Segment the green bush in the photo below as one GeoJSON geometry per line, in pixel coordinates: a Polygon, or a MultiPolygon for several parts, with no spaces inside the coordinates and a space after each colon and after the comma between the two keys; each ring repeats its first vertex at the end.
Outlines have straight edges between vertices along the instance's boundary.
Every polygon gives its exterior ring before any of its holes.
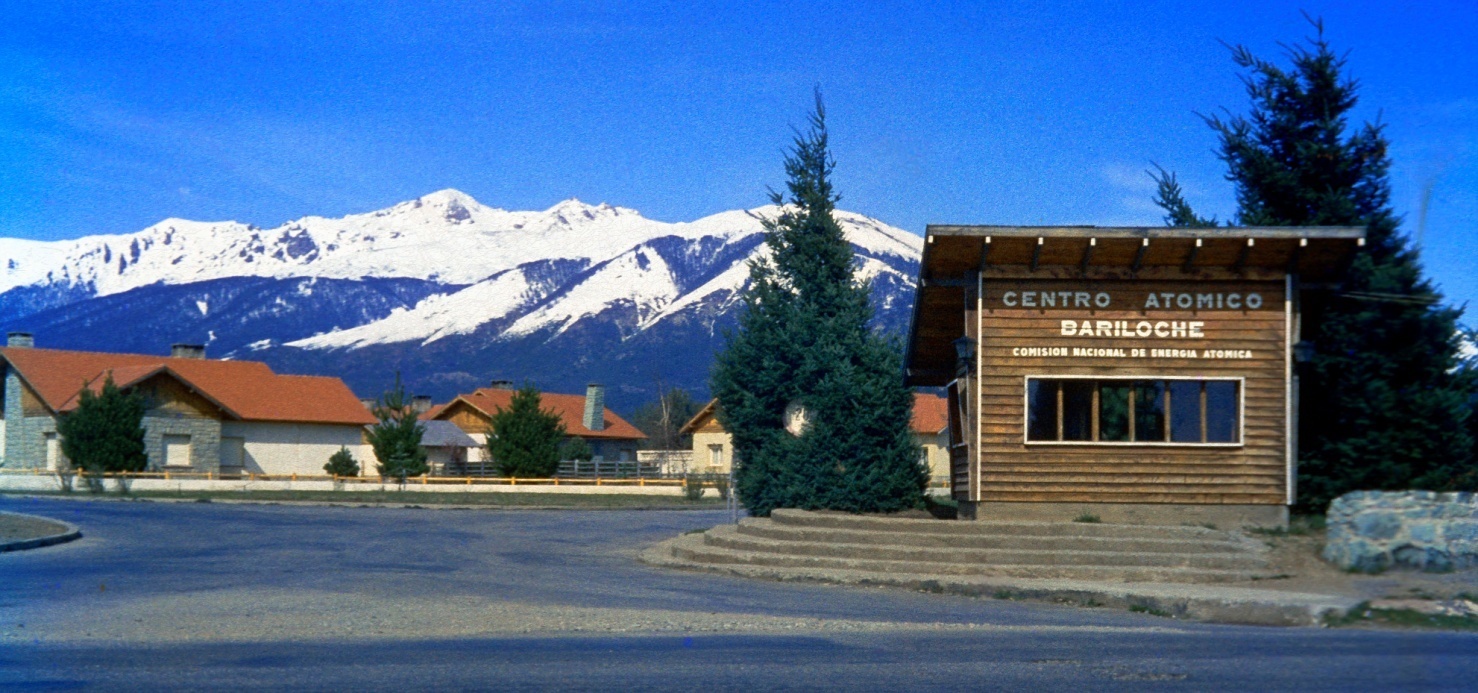
{"type": "Polygon", "coordinates": [[[584,439],[577,436],[573,436],[566,440],[560,448],[559,460],[590,461],[593,459],[593,452],[588,444],[584,439]]]}
{"type": "Polygon", "coordinates": [[[330,475],[338,477],[357,477],[360,473],[360,466],[351,453],[346,447],[341,447],[341,449],[332,455],[324,466],[324,470],[330,475]]]}
{"type": "Polygon", "coordinates": [[[685,477],[683,489],[685,498],[690,501],[696,501],[702,498],[704,487],[701,475],[691,474],[685,477]]]}

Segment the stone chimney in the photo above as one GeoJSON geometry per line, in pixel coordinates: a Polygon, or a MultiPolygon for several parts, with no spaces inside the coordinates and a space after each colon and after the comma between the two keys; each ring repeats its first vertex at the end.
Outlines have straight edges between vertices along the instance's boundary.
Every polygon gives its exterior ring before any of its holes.
{"type": "Polygon", "coordinates": [[[370,398],[360,398],[359,401],[367,410],[373,410],[377,406],[378,402],[376,399],[370,398]]]}
{"type": "Polygon", "coordinates": [[[510,390],[514,389],[513,382],[510,380],[492,380],[490,384],[491,389],[502,390],[510,390]]]}
{"type": "Polygon", "coordinates": [[[33,334],[26,332],[9,332],[7,335],[7,347],[14,348],[30,348],[34,346],[33,334]]]}
{"type": "Polygon", "coordinates": [[[585,428],[592,431],[600,431],[604,429],[604,401],[605,387],[597,383],[590,383],[587,387],[583,420],[585,428]]]}
{"type": "Polygon", "coordinates": [[[176,343],[171,345],[171,357],[185,359],[205,359],[205,346],[201,344],[176,343]]]}
{"type": "Polygon", "coordinates": [[[418,415],[428,412],[432,405],[432,397],[424,395],[415,395],[412,399],[412,410],[418,415]]]}

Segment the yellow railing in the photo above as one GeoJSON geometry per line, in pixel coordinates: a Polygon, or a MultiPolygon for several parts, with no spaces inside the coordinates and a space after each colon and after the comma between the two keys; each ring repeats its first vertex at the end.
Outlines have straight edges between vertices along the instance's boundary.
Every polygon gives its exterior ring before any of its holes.
{"type": "MultiPolygon", "coordinates": [[[[80,470],[71,472],[34,468],[22,468],[10,469],[0,468],[0,475],[56,476],[60,474],[74,474],[80,478],[190,480],[265,481],[328,481],[351,484],[398,484],[397,480],[391,477],[367,476],[354,477],[289,473],[285,474],[268,474],[246,473],[225,475],[215,472],[191,472],[167,471],[90,473],[80,470]]],[[[407,478],[406,484],[433,485],[561,485],[650,486],[682,486],[684,479],[611,478],[534,478],[500,477],[448,477],[423,475],[407,478]]]]}

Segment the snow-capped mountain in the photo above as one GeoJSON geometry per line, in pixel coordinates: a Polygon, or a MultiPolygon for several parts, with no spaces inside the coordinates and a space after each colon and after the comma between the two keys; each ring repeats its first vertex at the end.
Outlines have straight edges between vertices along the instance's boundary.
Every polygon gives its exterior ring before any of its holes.
{"type": "MultiPolygon", "coordinates": [[[[685,223],[655,222],[632,209],[567,200],[541,212],[489,208],[457,190],[444,190],[382,210],[340,218],[306,217],[269,230],[238,223],[168,219],[135,233],[50,243],[0,238],[0,328],[33,331],[39,346],[159,352],[171,341],[203,341],[212,355],[259,359],[281,369],[341,375],[363,395],[377,393],[398,367],[413,390],[440,397],[484,383],[488,378],[531,379],[545,389],[578,391],[589,378],[610,383],[614,404],[637,399],[657,382],[703,390],[709,361],[725,326],[732,324],[738,293],[748,279],[747,260],[764,251],[760,218],[778,212],[772,207],[726,212],[685,223]]],[[[838,211],[839,220],[858,254],[858,277],[872,282],[879,325],[899,332],[905,327],[923,239],[861,215],[838,211]]]]}

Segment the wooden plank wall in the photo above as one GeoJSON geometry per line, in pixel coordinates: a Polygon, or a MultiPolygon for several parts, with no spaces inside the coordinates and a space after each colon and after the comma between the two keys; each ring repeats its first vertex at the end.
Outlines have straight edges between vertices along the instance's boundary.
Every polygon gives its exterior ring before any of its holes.
{"type": "Polygon", "coordinates": [[[980,336],[982,416],[979,473],[981,501],[1230,504],[1284,504],[1286,499],[1286,369],[1287,337],[1283,282],[1111,282],[996,280],[986,277],[980,336]],[[1037,445],[1025,443],[1025,377],[1066,375],[1222,378],[1245,378],[1243,443],[1240,447],[1152,446],[1084,444],[1037,445]],[[1061,336],[1063,320],[1203,321],[1203,339],[1174,339],[1061,336]],[[1250,359],[1045,357],[1012,356],[1013,347],[1057,347],[1250,350],[1250,359]],[[1150,292],[1259,294],[1263,303],[1257,310],[1159,310],[1142,308],[1150,292]],[[1021,308],[1020,291],[1108,292],[1113,299],[1109,308],[1021,308]],[[1003,298],[1006,291],[1017,291],[1016,308],[1007,307],[1003,298]]]}

